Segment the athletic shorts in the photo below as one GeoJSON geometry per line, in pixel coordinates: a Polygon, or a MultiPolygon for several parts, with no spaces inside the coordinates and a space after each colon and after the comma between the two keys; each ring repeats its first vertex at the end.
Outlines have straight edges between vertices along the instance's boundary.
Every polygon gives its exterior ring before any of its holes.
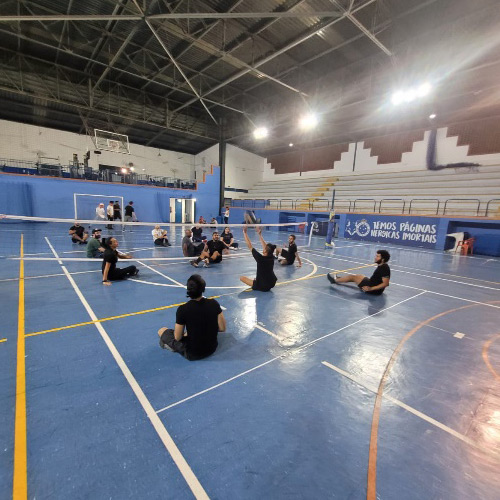
{"type": "MultiPolygon", "coordinates": [[[[361,289],[365,286],[371,286],[370,283],[370,279],[366,277],[359,283],[358,287],[361,289]]],[[[366,293],[374,295],[380,295],[383,293],[384,289],[381,289],[379,290],[372,291],[368,292],[364,292],[366,293]]]]}
{"type": "Polygon", "coordinates": [[[194,257],[198,256],[202,253],[204,246],[205,245],[202,244],[198,245],[194,245],[189,249],[188,254],[189,257],[194,257]]]}
{"type": "Polygon", "coordinates": [[[281,252],[281,256],[286,259],[287,263],[287,265],[291,265],[294,263],[295,259],[295,254],[290,254],[287,250],[283,249],[281,252]]]}

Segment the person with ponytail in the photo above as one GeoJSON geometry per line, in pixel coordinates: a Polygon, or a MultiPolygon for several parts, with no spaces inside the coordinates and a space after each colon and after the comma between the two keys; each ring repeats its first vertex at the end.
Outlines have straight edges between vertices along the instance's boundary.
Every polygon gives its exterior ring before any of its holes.
{"type": "Polygon", "coordinates": [[[253,256],[257,263],[257,269],[256,278],[252,279],[245,276],[240,276],[240,281],[251,287],[253,290],[266,292],[270,290],[275,286],[277,279],[274,273],[274,257],[273,255],[276,249],[276,245],[265,242],[262,236],[262,230],[259,226],[254,228],[264,249],[261,255],[252,245],[247,233],[247,227],[245,226],[243,230],[245,240],[248,247],[251,251],[253,256]]]}
{"type": "Polygon", "coordinates": [[[187,280],[187,296],[191,299],[177,309],[175,327],[172,329],[165,327],[158,330],[160,348],[181,354],[189,361],[202,359],[214,353],[218,345],[218,332],[226,331],[226,322],[220,304],[214,299],[208,299],[202,296],[207,285],[200,275],[194,274],[187,280]]]}

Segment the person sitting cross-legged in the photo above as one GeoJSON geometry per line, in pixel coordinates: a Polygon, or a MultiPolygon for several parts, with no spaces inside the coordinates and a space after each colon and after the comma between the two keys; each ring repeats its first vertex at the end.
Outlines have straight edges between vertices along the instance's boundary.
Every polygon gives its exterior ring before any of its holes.
{"type": "Polygon", "coordinates": [[[334,277],[331,272],[326,275],[331,284],[342,284],[350,282],[356,283],[357,286],[365,293],[373,295],[380,295],[389,286],[390,278],[390,268],[387,263],[390,259],[390,255],[388,251],[384,250],[378,250],[374,259],[374,263],[378,265],[373,274],[370,278],[360,274],[355,275],[350,274],[340,277],[337,275],[334,277]]]}
{"type": "Polygon", "coordinates": [[[86,244],[87,244],[88,234],[85,230],[83,226],[80,225],[78,221],[75,221],[75,223],[69,230],[69,234],[71,237],[73,243],[86,244]]]}
{"type": "Polygon", "coordinates": [[[224,254],[228,254],[230,253],[230,249],[237,250],[238,250],[238,248],[239,244],[234,241],[234,237],[230,230],[230,228],[226,226],[221,236],[222,242],[224,243],[225,247],[223,251],[224,254]]]}
{"type": "Polygon", "coordinates": [[[154,229],[152,230],[152,234],[153,240],[155,245],[160,246],[171,246],[171,245],[168,240],[167,231],[160,228],[160,225],[156,225],[154,229]]]}
{"type": "Polygon", "coordinates": [[[218,332],[226,332],[226,322],[220,304],[214,299],[208,299],[202,296],[206,287],[206,283],[200,275],[194,274],[187,280],[187,295],[191,300],[177,308],[175,327],[171,329],[165,327],[158,330],[160,347],[180,354],[190,361],[202,359],[211,355],[216,351],[218,344],[218,332]]]}
{"type": "Polygon", "coordinates": [[[92,238],[90,238],[87,245],[86,252],[87,258],[99,258],[103,257],[105,249],[100,240],[101,238],[101,229],[97,228],[92,230],[92,238]]]}

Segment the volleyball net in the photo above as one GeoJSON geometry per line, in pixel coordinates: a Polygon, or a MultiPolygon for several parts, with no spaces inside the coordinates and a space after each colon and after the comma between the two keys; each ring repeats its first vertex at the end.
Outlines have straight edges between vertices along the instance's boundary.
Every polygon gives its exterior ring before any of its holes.
{"type": "Polygon", "coordinates": [[[99,254],[95,249],[104,248],[113,237],[118,243],[118,251],[130,255],[131,259],[158,264],[193,259],[183,255],[183,239],[187,236],[197,249],[201,243],[213,241],[215,233],[229,244],[229,248],[224,247],[226,259],[242,251],[248,251],[243,232],[245,227],[252,244],[258,251],[262,251],[262,245],[257,231],[262,231],[262,236],[265,241],[280,246],[287,246],[290,233],[295,236],[298,247],[310,245],[312,228],[303,222],[283,223],[239,224],[226,224],[215,222],[205,224],[183,223],[129,222],[119,220],[110,221],[100,218],[88,218],[75,220],[74,218],[47,218],[5,214],[0,216],[0,258],[16,260],[21,257],[21,241],[24,260],[43,261],[54,260],[72,262],[94,262],[99,254]]]}

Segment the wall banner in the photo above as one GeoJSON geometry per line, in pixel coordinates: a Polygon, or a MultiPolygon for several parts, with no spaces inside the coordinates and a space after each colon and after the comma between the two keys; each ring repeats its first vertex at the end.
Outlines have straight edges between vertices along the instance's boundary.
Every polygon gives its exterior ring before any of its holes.
{"type": "Polygon", "coordinates": [[[346,218],[344,237],[359,240],[391,243],[410,246],[415,246],[429,248],[435,248],[437,237],[437,232],[439,219],[434,218],[410,216],[390,216],[376,215],[348,214],[346,218]]]}

